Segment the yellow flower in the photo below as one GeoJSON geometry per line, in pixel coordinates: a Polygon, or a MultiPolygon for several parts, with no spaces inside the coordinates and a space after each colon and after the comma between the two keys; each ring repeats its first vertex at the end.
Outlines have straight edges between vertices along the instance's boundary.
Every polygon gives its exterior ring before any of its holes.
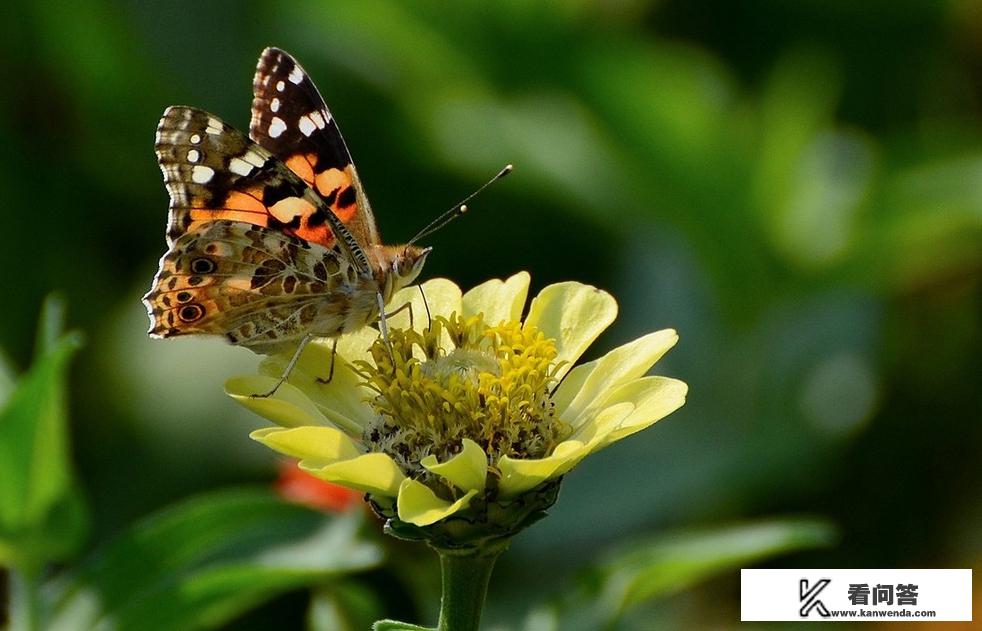
{"type": "Polygon", "coordinates": [[[608,293],[573,281],[546,286],[532,301],[525,319],[521,320],[531,279],[524,271],[506,280],[490,280],[463,294],[455,284],[442,278],[423,283],[426,305],[415,286],[396,293],[390,305],[412,304],[413,326],[408,309],[390,318],[391,348],[383,343],[376,330],[367,328],[339,339],[334,377],[324,384],[330,366],[331,340],[311,342],[289,379],[271,398],[254,398],[249,395],[270,390],[289,355],[271,357],[260,365],[262,375],[231,378],[225,390],[238,402],[278,425],[253,432],[250,436],[274,450],[300,460],[300,467],[317,477],[367,493],[375,508],[397,525],[411,529],[439,526],[446,546],[468,538],[507,537],[537,518],[555,499],[559,479],[586,456],[647,427],[683,405],[688,387],[677,379],[644,375],[679,339],[674,330],[656,331],[615,349],[596,360],[574,367],[575,362],[616,317],[617,303],[608,293]]]}

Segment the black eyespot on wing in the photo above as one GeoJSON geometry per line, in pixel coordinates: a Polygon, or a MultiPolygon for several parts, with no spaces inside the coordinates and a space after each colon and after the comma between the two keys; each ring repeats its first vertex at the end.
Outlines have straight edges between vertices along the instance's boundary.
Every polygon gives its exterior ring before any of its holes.
{"type": "Polygon", "coordinates": [[[178,311],[178,315],[183,322],[193,322],[198,320],[204,316],[205,310],[200,304],[190,304],[184,306],[178,311]]]}
{"type": "Polygon", "coordinates": [[[196,274],[208,274],[214,272],[218,266],[210,259],[202,257],[193,260],[190,267],[192,272],[196,274]]]}

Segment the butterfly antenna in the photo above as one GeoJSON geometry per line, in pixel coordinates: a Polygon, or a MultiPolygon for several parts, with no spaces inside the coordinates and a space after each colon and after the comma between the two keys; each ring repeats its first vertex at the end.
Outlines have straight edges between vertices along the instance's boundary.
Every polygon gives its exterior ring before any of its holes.
{"type": "Polygon", "coordinates": [[[407,243],[407,246],[411,245],[417,241],[437,231],[455,219],[466,213],[468,209],[466,203],[472,199],[492,184],[506,176],[513,170],[513,164],[508,164],[503,168],[492,178],[472,193],[445,212],[440,215],[421,230],[407,243]]]}

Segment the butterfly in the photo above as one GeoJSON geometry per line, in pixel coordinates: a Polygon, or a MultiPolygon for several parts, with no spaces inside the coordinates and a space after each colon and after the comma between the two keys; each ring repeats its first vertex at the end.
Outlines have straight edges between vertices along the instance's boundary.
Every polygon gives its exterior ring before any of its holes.
{"type": "MultiPolygon", "coordinates": [[[[160,338],[197,334],[224,336],[230,342],[264,355],[296,349],[281,384],[310,338],[333,337],[379,321],[385,336],[385,308],[393,294],[418,278],[430,250],[413,244],[432,224],[406,245],[383,245],[369,202],[338,126],[313,82],[293,57],[278,48],[268,48],[260,55],[253,83],[252,115],[248,137],[204,110],[182,106],[168,107],[157,128],[155,150],[170,200],[166,240],[168,246],[149,292],[143,298],[151,321],[149,336],[160,338]]],[[[463,202],[443,215],[443,223],[467,209],[463,202]]]]}

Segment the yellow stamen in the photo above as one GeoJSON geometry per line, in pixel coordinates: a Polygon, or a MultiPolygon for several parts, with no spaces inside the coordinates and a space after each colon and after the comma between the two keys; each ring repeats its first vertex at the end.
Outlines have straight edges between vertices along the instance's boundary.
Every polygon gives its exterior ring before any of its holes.
{"type": "Polygon", "coordinates": [[[365,429],[364,440],[373,449],[390,454],[408,475],[427,481],[431,475],[418,464],[425,456],[434,455],[441,463],[460,451],[464,437],[475,441],[495,464],[503,454],[516,458],[541,458],[569,434],[569,427],[556,417],[548,395],[556,380],[556,344],[534,327],[507,322],[497,326],[487,326],[480,315],[464,318],[454,313],[448,318],[438,317],[425,331],[393,330],[390,334],[392,353],[379,341],[370,349],[376,365],[360,362],[360,373],[376,395],[370,402],[378,418],[365,429]]]}

